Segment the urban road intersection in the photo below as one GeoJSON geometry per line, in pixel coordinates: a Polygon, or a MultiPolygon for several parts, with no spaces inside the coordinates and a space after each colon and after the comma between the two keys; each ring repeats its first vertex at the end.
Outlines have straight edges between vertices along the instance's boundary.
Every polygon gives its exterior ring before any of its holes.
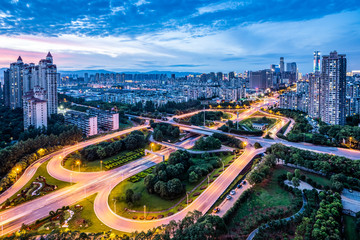
{"type": "MultiPolygon", "coordinates": [[[[26,185],[34,175],[39,166],[50,159],[46,169],[52,177],[62,181],[69,182],[69,186],[4,211],[0,212],[0,225],[3,229],[1,235],[6,235],[19,229],[23,223],[30,224],[48,215],[50,211],[66,206],[72,205],[91,195],[97,193],[94,203],[94,210],[98,218],[106,225],[114,229],[126,232],[143,231],[166,224],[173,220],[180,220],[185,217],[188,212],[196,210],[206,213],[232,182],[251,160],[256,155],[265,151],[268,146],[277,143],[281,143],[285,145],[316,152],[332,154],[346,157],[352,159],[360,159],[360,151],[330,147],[320,146],[304,143],[293,143],[276,137],[276,133],[291,120],[290,129],[294,123],[291,119],[277,116],[281,120],[268,132],[274,139],[264,139],[260,137],[243,137],[233,134],[229,134],[249,143],[242,154],[207,188],[203,191],[201,195],[184,209],[171,216],[154,220],[134,220],[122,217],[113,212],[108,201],[111,190],[122,181],[140,172],[161,162],[161,158],[155,155],[147,155],[142,158],[112,170],[99,172],[80,172],[67,170],[62,165],[62,161],[65,156],[79,149],[137,130],[148,127],[144,125],[109,134],[75,144],[41,158],[30,166],[26,170],[16,183],[6,191],[0,195],[0,204],[15,194],[26,185]],[[251,146],[257,141],[264,147],[256,150],[251,146]]],[[[206,135],[221,131],[204,127],[183,125],[174,122],[173,118],[182,118],[202,111],[197,111],[192,113],[174,117],[165,122],[177,125],[183,130],[206,135]]],[[[253,107],[239,114],[239,120],[247,118],[266,104],[264,100],[264,104],[257,104],[253,107]]],[[[159,152],[167,157],[175,149],[169,147],[159,152]]],[[[188,148],[192,146],[191,140],[186,140],[177,146],[188,148]]]]}

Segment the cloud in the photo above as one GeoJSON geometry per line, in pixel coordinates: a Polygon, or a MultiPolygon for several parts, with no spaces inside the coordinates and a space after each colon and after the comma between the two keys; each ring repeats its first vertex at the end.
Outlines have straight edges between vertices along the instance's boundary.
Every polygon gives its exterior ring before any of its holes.
{"type": "MultiPolygon", "coordinates": [[[[268,68],[271,63],[277,63],[280,56],[284,56],[289,61],[308,62],[298,66],[305,71],[311,71],[312,50],[319,50],[326,52],[336,49],[340,52],[348,54],[350,67],[360,58],[356,56],[360,51],[360,11],[360,2],[356,0],[341,1],[337,0],[302,1],[298,0],[287,1],[277,0],[238,1],[232,0],[207,1],[201,0],[186,1],[152,0],[99,0],[95,1],[81,0],[69,0],[65,2],[60,0],[33,0],[28,3],[20,1],[15,5],[9,1],[3,1],[0,16],[0,53],[6,49],[19,53],[39,55],[52,51],[59,66],[77,69],[85,68],[89,66],[105,66],[109,69],[128,70],[170,70],[174,67],[178,70],[219,71],[242,70],[268,68]]],[[[1,58],[0,65],[5,66],[14,61],[12,54],[7,63],[1,58]]]]}
{"type": "Polygon", "coordinates": [[[230,0],[231,1],[227,1],[216,3],[201,7],[197,9],[197,13],[194,15],[196,16],[208,13],[212,13],[227,10],[233,10],[237,9],[246,5],[251,2],[240,1],[236,1],[230,0]]]}

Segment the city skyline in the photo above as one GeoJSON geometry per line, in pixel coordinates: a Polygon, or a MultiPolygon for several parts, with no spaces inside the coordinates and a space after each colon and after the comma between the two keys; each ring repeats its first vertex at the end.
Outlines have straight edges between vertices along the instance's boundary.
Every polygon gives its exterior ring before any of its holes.
{"type": "Polygon", "coordinates": [[[7,67],[9,62],[14,62],[20,54],[25,62],[35,62],[46,52],[51,51],[56,57],[60,71],[102,69],[119,72],[128,71],[184,71],[199,72],[236,71],[268,69],[270,64],[277,63],[280,57],[285,57],[285,63],[296,62],[301,73],[312,72],[312,51],[326,53],[335,50],[346,53],[349,60],[348,71],[359,69],[360,49],[357,44],[360,40],[360,4],[356,1],[348,1],[344,3],[338,1],[309,3],[293,2],[261,2],[213,1],[209,4],[198,1],[175,3],[156,1],[127,1],[120,3],[113,1],[101,1],[97,3],[82,3],[78,1],[66,5],[56,2],[43,6],[38,12],[40,2],[36,1],[27,2],[19,0],[3,2],[3,8],[0,12],[0,27],[2,31],[0,38],[0,67],[7,67]],[[44,18],[47,13],[52,17],[44,18]],[[270,11],[266,6],[273,6],[270,11]],[[72,4],[78,7],[71,8],[72,4]]]}

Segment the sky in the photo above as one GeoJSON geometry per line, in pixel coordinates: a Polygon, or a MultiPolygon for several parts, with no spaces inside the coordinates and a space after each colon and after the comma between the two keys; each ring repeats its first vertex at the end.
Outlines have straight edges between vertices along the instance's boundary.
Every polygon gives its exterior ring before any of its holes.
{"type": "Polygon", "coordinates": [[[286,62],[297,62],[300,73],[312,72],[313,50],[319,50],[324,56],[334,50],[347,55],[348,61],[348,71],[360,69],[360,0],[318,0],[314,1],[300,0],[247,0],[243,1],[225,0],[219,1],[201,0],[46,0],[0,0],[0,67],[7,67],[21,55],[25,63],[38,62],[50,50],[60,71],[105,69],[112,71],[176,71],[205,72],[258,70],[268,68],[272,64],[279,64],[279,57],[284,57],[286,62]]]}

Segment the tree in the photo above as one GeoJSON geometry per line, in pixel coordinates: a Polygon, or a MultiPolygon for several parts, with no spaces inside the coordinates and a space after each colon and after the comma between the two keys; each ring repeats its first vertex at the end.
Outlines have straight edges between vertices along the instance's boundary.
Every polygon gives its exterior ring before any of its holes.
{"type": "Polygon", "coordinates": [[[198,182],[199,177],[198,176],[193,170],[189,175],[189,181],[190,183],[194,183],[198,182]]]}
{"type": "Polygon", "coordinates": [[[178,196],[184,192],[184,187],[181,182],[178,178],[176,178],[169,180],[167,183],[167,189],[170,198],[174,198],[178,196]]]}
{"type": "Polygon", "coordinates": [[[299,180],[301,173],[299,169],[295,169],[294,173],[296,178],[298,178],[299,180]]]}
{"type": "Polygon", "coordinates": [[[144,110],[148,112],[153,112],[155,111],[155,107],[154,103],[150,100],[151,101],[146,101],[145,104],[144,110]]]}
{"type": "Polygon", "coordinates": [[[132,189],[127,189],[125,195],[125,201],[128,203],[132,203],[134,192],[132,189]]]}
{"type": "Polygon", "coordinates": [[[147,190],[149,193],[153,193],[154,189],[154,184],[155,186],[156,179],[154,175],[155,174],[148,174],[144,179],[144,184],[147,189],[147,190]]]}
{"type": "Polygon", "coordinates": [[[168,195],[167,186],[166,182],[162,181],[158,181],[154,186],[154,191],[159,194],[162,198],[166,198],[168,195]]]}
{"type": "Polygon", "coordinates": [[[296,187],[298,187],[300,184],[300,182],[298,178],[297,177],[293,177],[292,180],[293,185],[296,187]]]}
{"type": "Polygon", "coordinates": [[[287,172],[287,178],[290,182],[292,180],[293,176],[294,175],[290,172],[287,172]]]}
{"type": "Polygon", "coordinates": [[[257,142],[255,142],[254,147],[256,149],[262,148],[261,144],[257,142]]]}
{"type": "Polygon", "coordinates": [[[172,132],[172,136],[175,138],[178,138],[180,135],[180,131],[178,127],[175,127],[172,132]]]}
{"type": "Polygon", "coordinates": [[[96,152],[97,154],[100,159],[104,159],[106,156],[107,155],[104,148],[100,147],[96,150],[96,152]]]}
{"type": "Polygon", "coordinates": [[[163,135],[161,130],[155,130],[154,133],[154,139],[157,141],[162,142],[163,140],[163,135]]]}

